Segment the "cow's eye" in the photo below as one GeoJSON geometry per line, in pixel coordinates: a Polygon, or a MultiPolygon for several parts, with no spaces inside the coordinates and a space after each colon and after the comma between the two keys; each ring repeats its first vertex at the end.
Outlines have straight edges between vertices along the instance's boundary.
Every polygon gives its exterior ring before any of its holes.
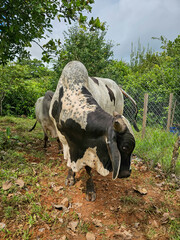
{"type": "Polygon", "coordinates": [[[122,149],[123,151],[127,151],[128,149],[128,147],[127,146],[123,146],[122,149]]]}

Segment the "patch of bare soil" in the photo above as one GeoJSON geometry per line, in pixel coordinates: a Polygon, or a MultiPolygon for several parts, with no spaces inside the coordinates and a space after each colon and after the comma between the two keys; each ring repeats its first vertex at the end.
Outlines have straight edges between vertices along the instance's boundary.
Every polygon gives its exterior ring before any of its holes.
{"type": "MultiPolygon", "coordinates": [[[[51,217],[50,221],[39,221],[30,228],[31,235],[30,239],[57,240],[67,239],[72,240],[98,240],[109,239],[113,240],[118,239],[144,240],[148,239],[161,240],[171,239],[171,224],[180,216],[179,211],[179,197],[177,189],[174,185],[167,182],[162,175],[154,171],[150,171],[147,167],[141,160],[134,156],[132,166],[132,175],[127,179],[118,179],[113,182],[111,173],[106,177],[100,176],[97,172],[93,171],[93,178],[97,194],[97,198],[95,202],[88,202],[85,198],[85,184],[87,177],[85,169],[76,174],[76,185],[69,187],[65,186],[65,181],[68,171],[65,160],[58,153],[56,142],[52,142],[51,146],[47,148],[43,169],[47,173],[42,176],[40,171],[36,171],[35,174],[38,178],[37,186],[40,188],[40,204],[45,207],[51,217]],[[49,164],[50,160],[52,164],[49,164]]],[[[27,159],[34,164],[40,160],[27,155],[27,159]]],[[[19,227],[10,221],[7,225],[9,224],[8,229],[19,227]]],[[[36,149],[42,150],[40,145],[36,149]]]]}

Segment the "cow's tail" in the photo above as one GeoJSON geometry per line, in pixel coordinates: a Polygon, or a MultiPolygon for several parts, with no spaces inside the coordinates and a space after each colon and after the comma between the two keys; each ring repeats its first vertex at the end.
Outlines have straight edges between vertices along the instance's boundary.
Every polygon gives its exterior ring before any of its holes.
{"type": "Polygon", "coordinates": [[[30,132],[36,127],[37,121],[37,119],[35,123],[33,126],[29,131],[30,132]]]}
{"type": "Polygon", "coordinates": [[[133,122],[134,129],[138,132],[139,132],[139,129],[136,122],[138,111],[137,105],[134,99],[127,93],[119,86],[121,90],[124,95],[125,96],[130,99],[130,101],[134,104],[136,112],[135,110],[135,116],[133,122]]]}

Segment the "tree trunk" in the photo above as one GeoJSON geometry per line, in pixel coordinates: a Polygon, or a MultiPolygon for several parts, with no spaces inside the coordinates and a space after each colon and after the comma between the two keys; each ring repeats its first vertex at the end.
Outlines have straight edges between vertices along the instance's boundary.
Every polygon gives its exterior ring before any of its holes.
{"type": "Polygon", "coordinates": [[[0,114],[2,117],[2,104],[5,97],[5,93],[2,93],[2,97],[0,99],[0,114]]]}

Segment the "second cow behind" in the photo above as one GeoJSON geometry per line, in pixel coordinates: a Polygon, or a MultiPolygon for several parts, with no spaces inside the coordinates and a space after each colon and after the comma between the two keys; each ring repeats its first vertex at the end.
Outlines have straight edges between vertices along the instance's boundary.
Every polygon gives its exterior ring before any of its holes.
{"type": "Polygon", "coordinates": [[[36,125],[38,121],[41,125],[44,133],[44,148],[47,148],[47,144],[49,136],[53,138],[57,138],[58,145],[60,152],[62,149],[62,147],[59,139],[57,133],[56,128],[52,120],[49,115],[50,104],[53,96],[54,94],[55,93],[51,91],[47,91],[45,94],[45,96],[38,98],[35,104],[35,109],[36,121],[34,125],[29,131],[30,133],[36,126],[36,125]]]}

